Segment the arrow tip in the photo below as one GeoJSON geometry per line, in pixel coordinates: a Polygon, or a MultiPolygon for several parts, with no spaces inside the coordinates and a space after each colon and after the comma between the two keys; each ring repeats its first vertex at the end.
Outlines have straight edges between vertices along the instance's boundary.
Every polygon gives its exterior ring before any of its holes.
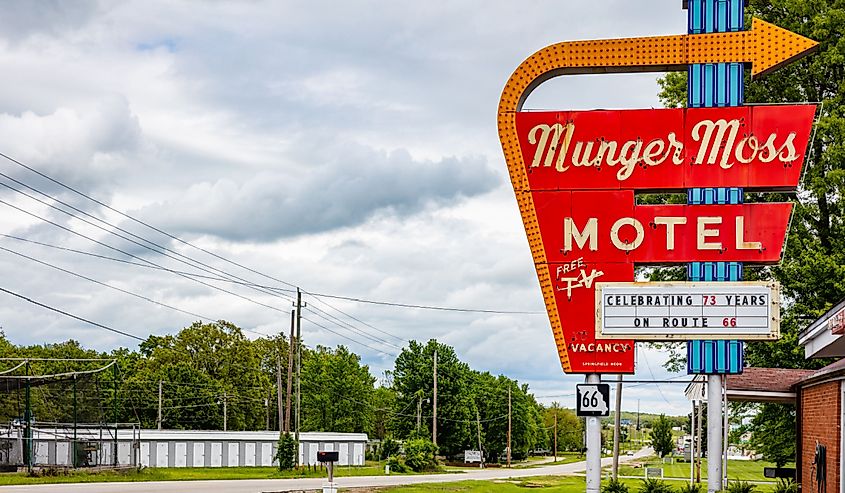
{"type": "Polygon", "coordinates": [[[752,78],[760,77],[791,63],[796,60],[810,53],[819,47],[817,42],[757,18],[752,19],[752,78]]]}

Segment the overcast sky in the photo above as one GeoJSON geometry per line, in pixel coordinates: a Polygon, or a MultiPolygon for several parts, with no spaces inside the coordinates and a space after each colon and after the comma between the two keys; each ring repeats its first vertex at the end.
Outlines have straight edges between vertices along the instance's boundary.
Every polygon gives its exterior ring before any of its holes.
{"type": "MultiPolygon", "coordinates": [[[[566,40],[684,33],[687,21],[680,0],[369,2],[156,2],[20,1],[6,4],[0,22],[0,152],[131,215],[226,258],[311,292],[414,304],[529,312],[536,314],[457,313],[381,306],[307,296],[303,338],[308,345],[349,345],[377,375],[391,366],[401,340],[435,338],[452,346],[475,369],[505,374],[528,383],[540,400],[574,407],[574,384],[584,377],[562,375],[527,243],[497,137],[496,110],[503,83],[522,60],[544,46],[566,40]]],[[[191,313],[160,307],[0,249],[0,286],[96,322],[138,335],[174,333],[198,318],[227,319],[255,334],[287,330],[290,301],[229,283],[203,281],[238,294],[240,298],[167,272],[105,260],[3,237],[0,246],[191,313]]],[[[0,232],[17,237],[141,263],[107,245],[174,270],[198,272],[193,268],[116,237],[4,187],[0,191],[0,232]],[[49,224],[12,205],[67,228],[49,224]]],[[[544,84],[527,100],[527,109],[658,108],[656,74],[560,77],[544,84]]],[[[16,344],[50,343],[72,338],[100,350],[136,345],[137,341],[90,326],[0,293],[0,326],[16,344]]],[[[248,272],[144,228],[2,158],[0,172],[144,238],[256,283],[285,288],[289,285],[248,272]]],[[[634,386],[624,394],[624,409],[678,414],[688,412],[682,385],[634,386]]],[[[661,353],[640,348],[636,378],[667,378],[661,353]]],[[[0,176],[0,183],[21,187],[0,176]]]]}

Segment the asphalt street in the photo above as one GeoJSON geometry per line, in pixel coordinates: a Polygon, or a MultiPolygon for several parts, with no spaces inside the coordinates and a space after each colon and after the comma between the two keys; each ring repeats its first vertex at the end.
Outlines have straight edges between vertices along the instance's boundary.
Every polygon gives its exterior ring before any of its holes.
{"type": "MultiPolygon", "coordinates": [[[[52,492],[83,493],[137,493],[141,492],[160,493],[202,493],[210,491],[217,491],[231,493],[259,493],[280,492],[321,489],[326,479],[310,478],[296,479],[222,480],[200,481],[132,482],[91,483],[8,486],[0,487],[1,493],[17,493],[30,492],[47,493],[52,492]]],[[[410,484],[451,482],[467,480],[487,480],[552,475],[566,475],[585,471],[586,467],[585,461],[575,463],[518,469],[495,468],[450,474],[371,476],[347,477],[336,478],[336,482],[340,488],[391,486],[410,484]]],[[[639,451],[632,456],[620,456],[620,463],[636,460],[653,453],[650,447],[639,451]]],[[[611,458],[606,458],[601,461],[603,466],[611,465],[611,458]]]]}

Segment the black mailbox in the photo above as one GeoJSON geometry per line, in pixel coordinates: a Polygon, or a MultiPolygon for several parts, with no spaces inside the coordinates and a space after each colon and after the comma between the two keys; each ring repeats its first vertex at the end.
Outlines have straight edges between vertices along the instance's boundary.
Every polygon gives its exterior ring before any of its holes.
{"type": "Polygon", "coordinates": [[[339,461],[339,451],[317,451],[317,461],[322,463],[335,462],[339,461]]]}
{"type": "Polygon", "coordinates": [[[765,467],[764,470],[764,477],[769,478],[795,479],[796,473],[796,468],[787,468],[765,467]]]}

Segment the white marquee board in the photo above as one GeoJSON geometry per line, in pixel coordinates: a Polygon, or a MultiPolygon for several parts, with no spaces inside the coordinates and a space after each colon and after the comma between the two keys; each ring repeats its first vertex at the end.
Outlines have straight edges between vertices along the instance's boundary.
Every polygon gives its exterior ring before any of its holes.
{"type": "Polygon", "coordinates": [[[775,340],[780,337],[780,285],[775,282],[645,282],[621,283],[597,283],[596,294],[596,337],[602,339],[632,339],[642,341],[662,341],[712,339],[775,340]]]}

